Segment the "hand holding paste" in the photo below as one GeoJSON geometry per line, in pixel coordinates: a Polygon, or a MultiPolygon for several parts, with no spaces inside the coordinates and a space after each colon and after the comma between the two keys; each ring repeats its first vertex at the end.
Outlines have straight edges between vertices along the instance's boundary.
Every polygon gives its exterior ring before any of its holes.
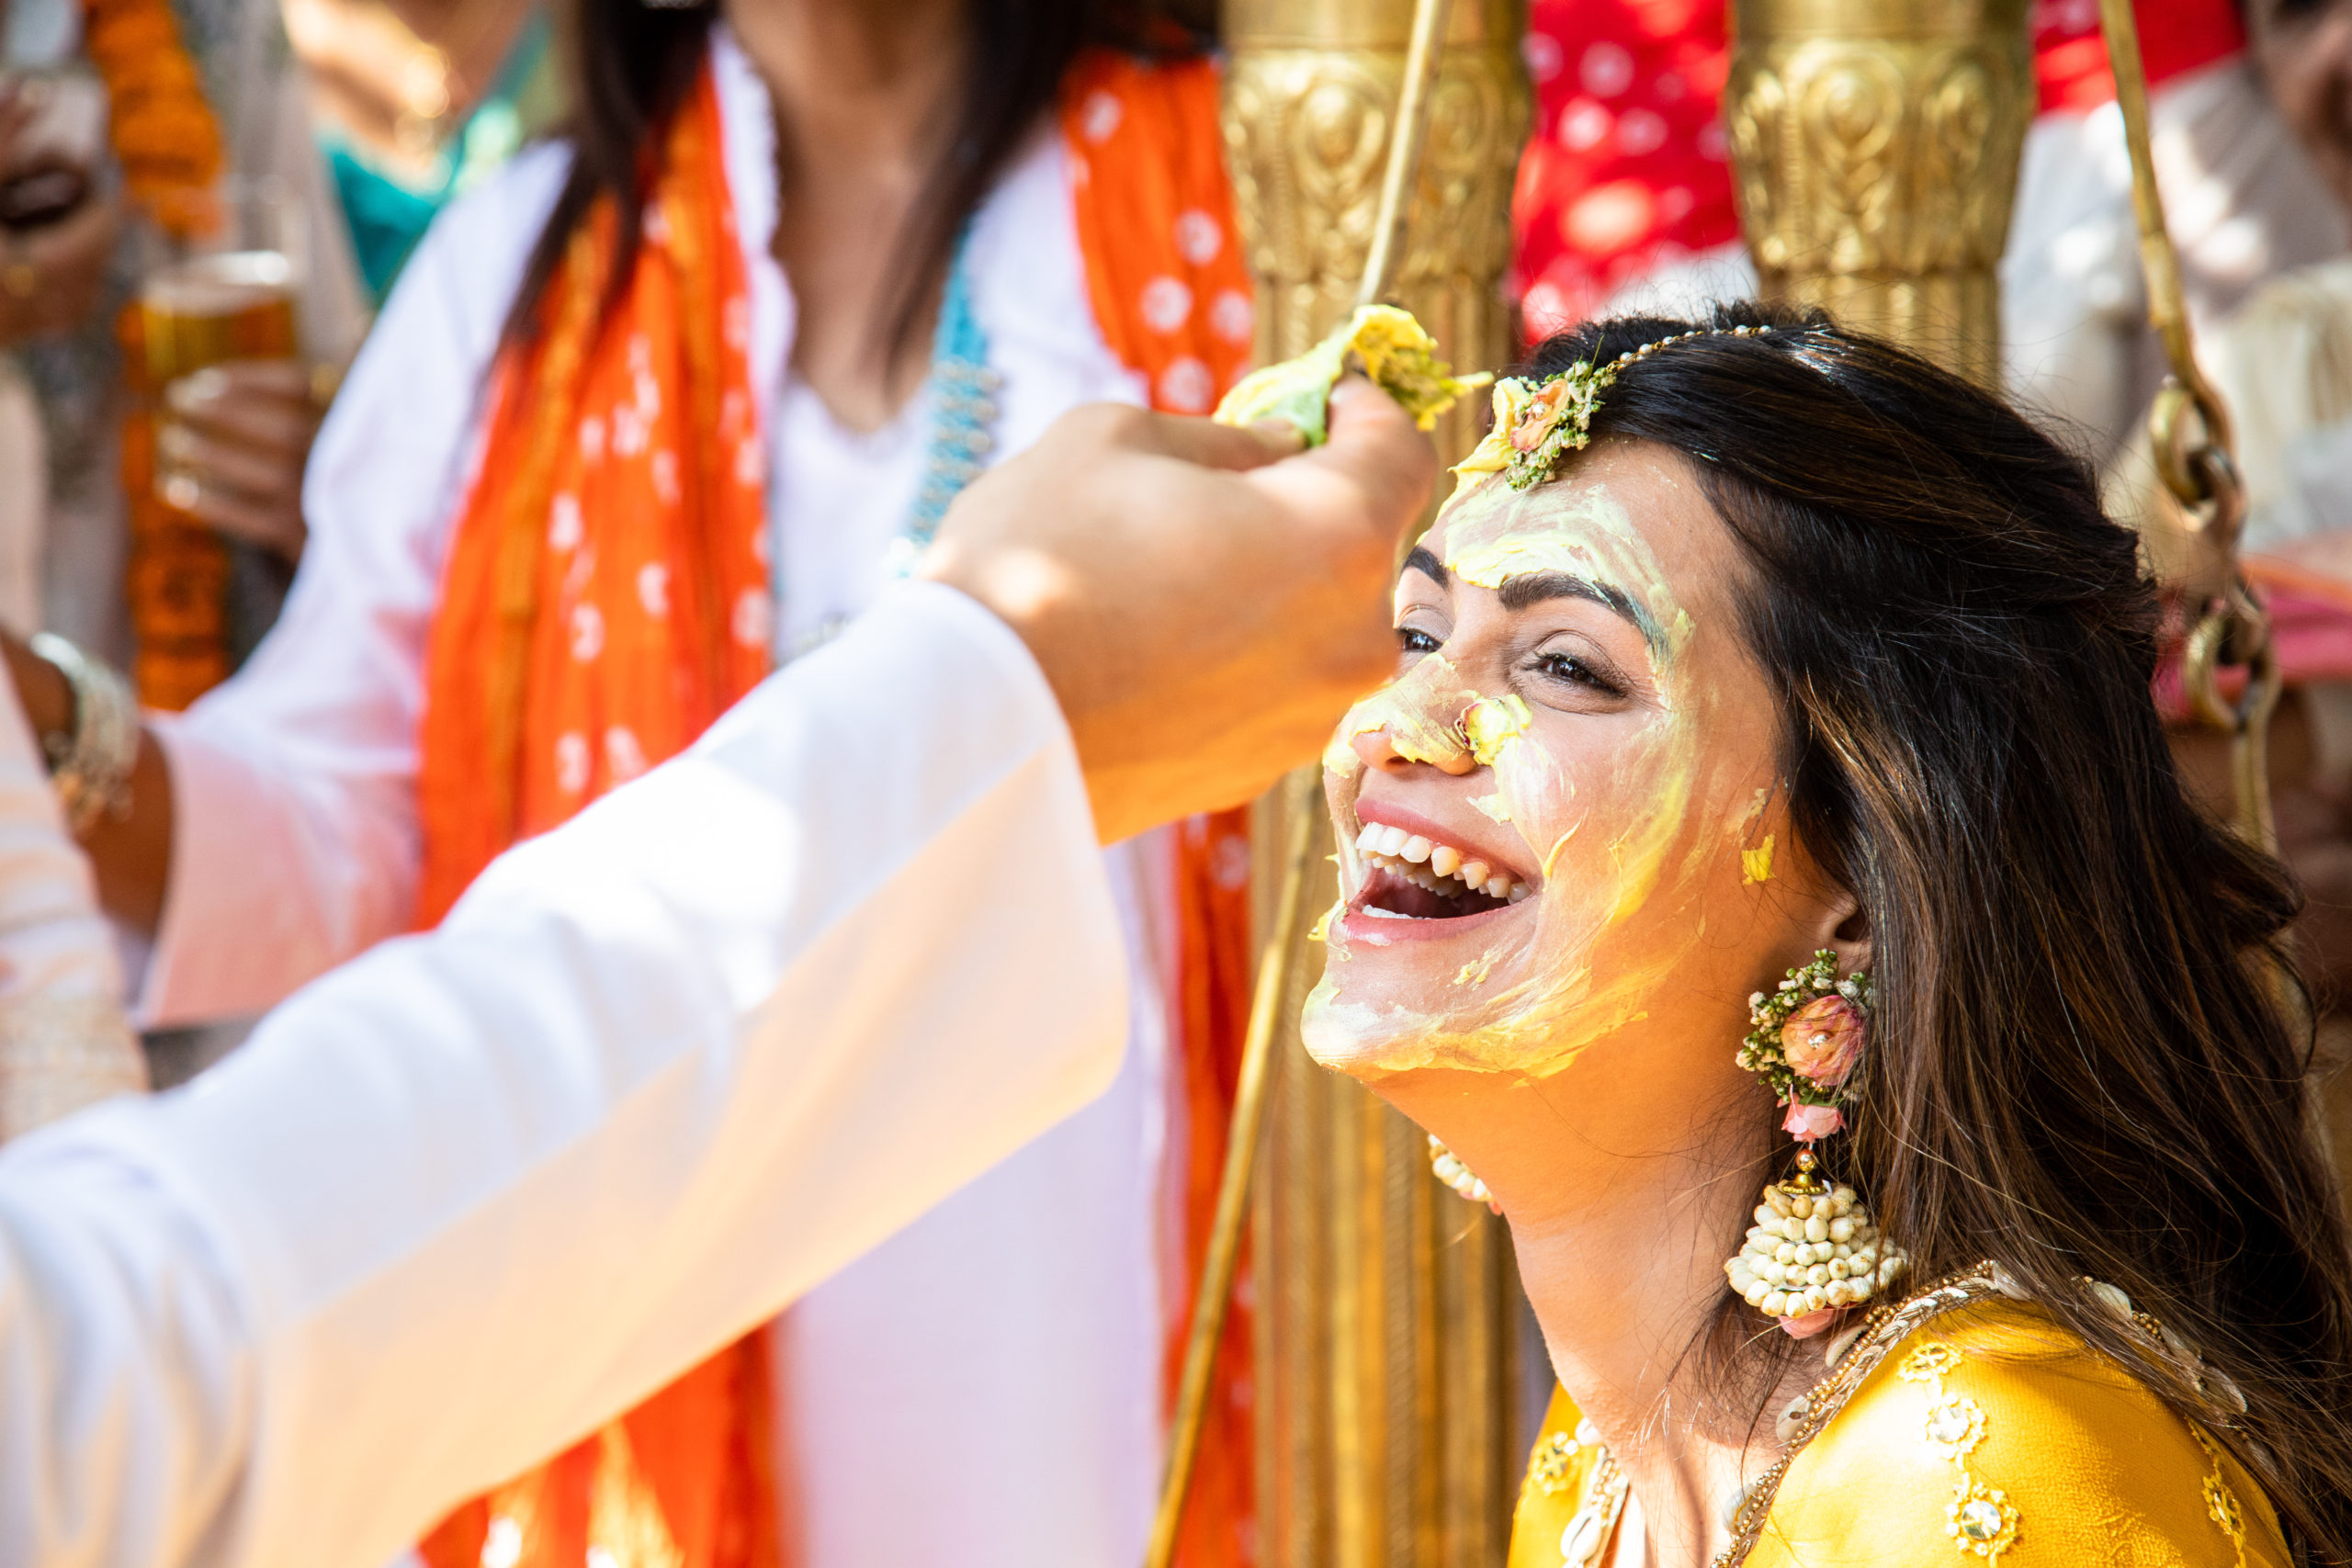
{"type": "Polygon", "coordinates": [[[1358,367],[1394,398],[1425,432],[1433,428],[1436,419],[1464,396],[1493,379],[1487,372],[1454,378],[1446,363],[1434,357],[1435,343],[1408,312],[1388,305],[1360,308],[1348,321],[1305,355],[1251,372],[1226,395],[1213,416],[1219,423],[1241,427],[1270,419],[1283,420],[1297,429],[1309,447],[1323,444],[1327,434],[1328,400],[1334,386],[1349,368],[1358,367]]]}

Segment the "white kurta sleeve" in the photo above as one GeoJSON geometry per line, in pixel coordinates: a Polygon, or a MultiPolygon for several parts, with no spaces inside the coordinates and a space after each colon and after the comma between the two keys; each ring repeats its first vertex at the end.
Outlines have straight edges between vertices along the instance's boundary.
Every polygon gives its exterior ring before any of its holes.
{"type": "Polygon", "coordinates": [[[837,643],[774,676],[684,755],[497,862],[435,933],[391,942],[290,998],[237,1056],[177,1093],[97,1108],[0,1152],[0,1562],[141,1568],[175,1563],[372,1568],[452,1504],[579,1438],[805,1291],[1109,1083],[1125,1031],[1123,957],[1080,771],[1053,697],[1017,637],[953,590],[916,583],[897,590],[837,643]]]}
{"type": "Polygon", "coordinates": [[[89,864],[69,835],[37,740],[10,684],[0,681],[0,1142],[117,1093],[135,1092],[147,1088],[146,1062],[123,1014],[121,970],[109,926],[99,911],[89,864]]]}

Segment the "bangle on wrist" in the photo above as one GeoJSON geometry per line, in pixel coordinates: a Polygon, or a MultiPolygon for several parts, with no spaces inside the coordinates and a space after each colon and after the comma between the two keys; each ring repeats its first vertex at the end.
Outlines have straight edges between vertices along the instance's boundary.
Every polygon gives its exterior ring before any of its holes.
{"type": "Polygon", "coordinates": [[[138,706],[128,684],[120,675],[61,636],[41,632],[29,639],[30,651],[61,671],[73,696],[73,727],[70,732],[44,731],[40,738],[55,789],[73,833],[84,836],[102,814],[127,818],[132,807],[130,778],[139,752],[141,728],[138,706]]]}

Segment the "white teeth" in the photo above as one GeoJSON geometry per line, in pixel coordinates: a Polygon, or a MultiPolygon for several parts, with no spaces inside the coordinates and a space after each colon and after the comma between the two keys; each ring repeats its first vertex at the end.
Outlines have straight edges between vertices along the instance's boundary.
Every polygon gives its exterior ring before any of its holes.
{"type": "Polygon", "coordinates": [[[1408,919],[1416,918],[1379,908],[1367,906],[1362,912],[1378,918],[1396,919],[1408,919]]]}
{"type": "MultiPolygon", "coordinates": [[[[1391,874],[1442,896],[1457,896],[1466,889],[1514,904],[1524,900],[1533,889],[1481,860],[1465,859],[1462,851],[1392,826],[1370,822],[1363,827],[1355,842],[1359,852],[1391,874]]],[[[1387,918],[1400,918],[1392,911],[1367,909],[1387,918]]]]}

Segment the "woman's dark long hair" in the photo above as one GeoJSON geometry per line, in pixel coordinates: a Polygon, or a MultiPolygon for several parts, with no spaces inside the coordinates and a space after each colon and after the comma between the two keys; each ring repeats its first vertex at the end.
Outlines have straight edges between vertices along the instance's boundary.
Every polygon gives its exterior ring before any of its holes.
{"type": "MultiPolygon", "coordinates": [[[[967,19],[973,48],[944,156],[931,175],[899,252],[881,347],[894,354],[902,348],[942,284],[962,227],[1053,101],[1063,76],[1081,49],[1099,44],[1156,53],[1201,46],[1208,35],[1192,17],[1209,14],[1200,0],[969,0],[967,19]]],[[[639,0],[568,0],[558,29],[569,91],[567,135],[575,154],[570,176],[531,254],[505,327],[509,337],[528,337],[536,325],[537,306],[573,233],[601,195],[616,197],[619,227],[615,281],[626,278],[641,240],[643,208],[654,178],[658,133],[683,102],[700,68],[718,9],[712,0],[686,7],[658,7],[639,0]]]]}
{"type": "Polygon", "coordinates": [[[1858,896],[1870,926],[1877,1009],[1853,1130],[1826,1157],[1863,1190],[1924,1282],[1993,1258],[2074,1331],[2219,1438],[2264,1485],[2304,1562],[2352,1562],[2352,1256],[2305,1086],[2306,1045],[2278,1000],[2297,894],[2278,863],[2245,845],[2186,795],[2152,700],[2161,610],[2131,533],[2104,516],[2091,470],[1997,400],[1894,347],[1833,329],[1825,318],[1742,305],[1702,323],[1645,317],[1594,323],[1546,342],[1532,357],[1537,375],[1600,360],[1695,326],[1770,325],[1770,334],[1700,336],[1631,365],[1599,400],[1592,434],[1657,442],[1687,457],[1751,570],[1739,596],[1746,639],[1783,702],[1783,779],[1794,832],[1816,863],[1858,896]],[[2222,1374],[2199,1382],[2084,1292],[2083,1276],[2117,1285],[2222,1374]]]}

